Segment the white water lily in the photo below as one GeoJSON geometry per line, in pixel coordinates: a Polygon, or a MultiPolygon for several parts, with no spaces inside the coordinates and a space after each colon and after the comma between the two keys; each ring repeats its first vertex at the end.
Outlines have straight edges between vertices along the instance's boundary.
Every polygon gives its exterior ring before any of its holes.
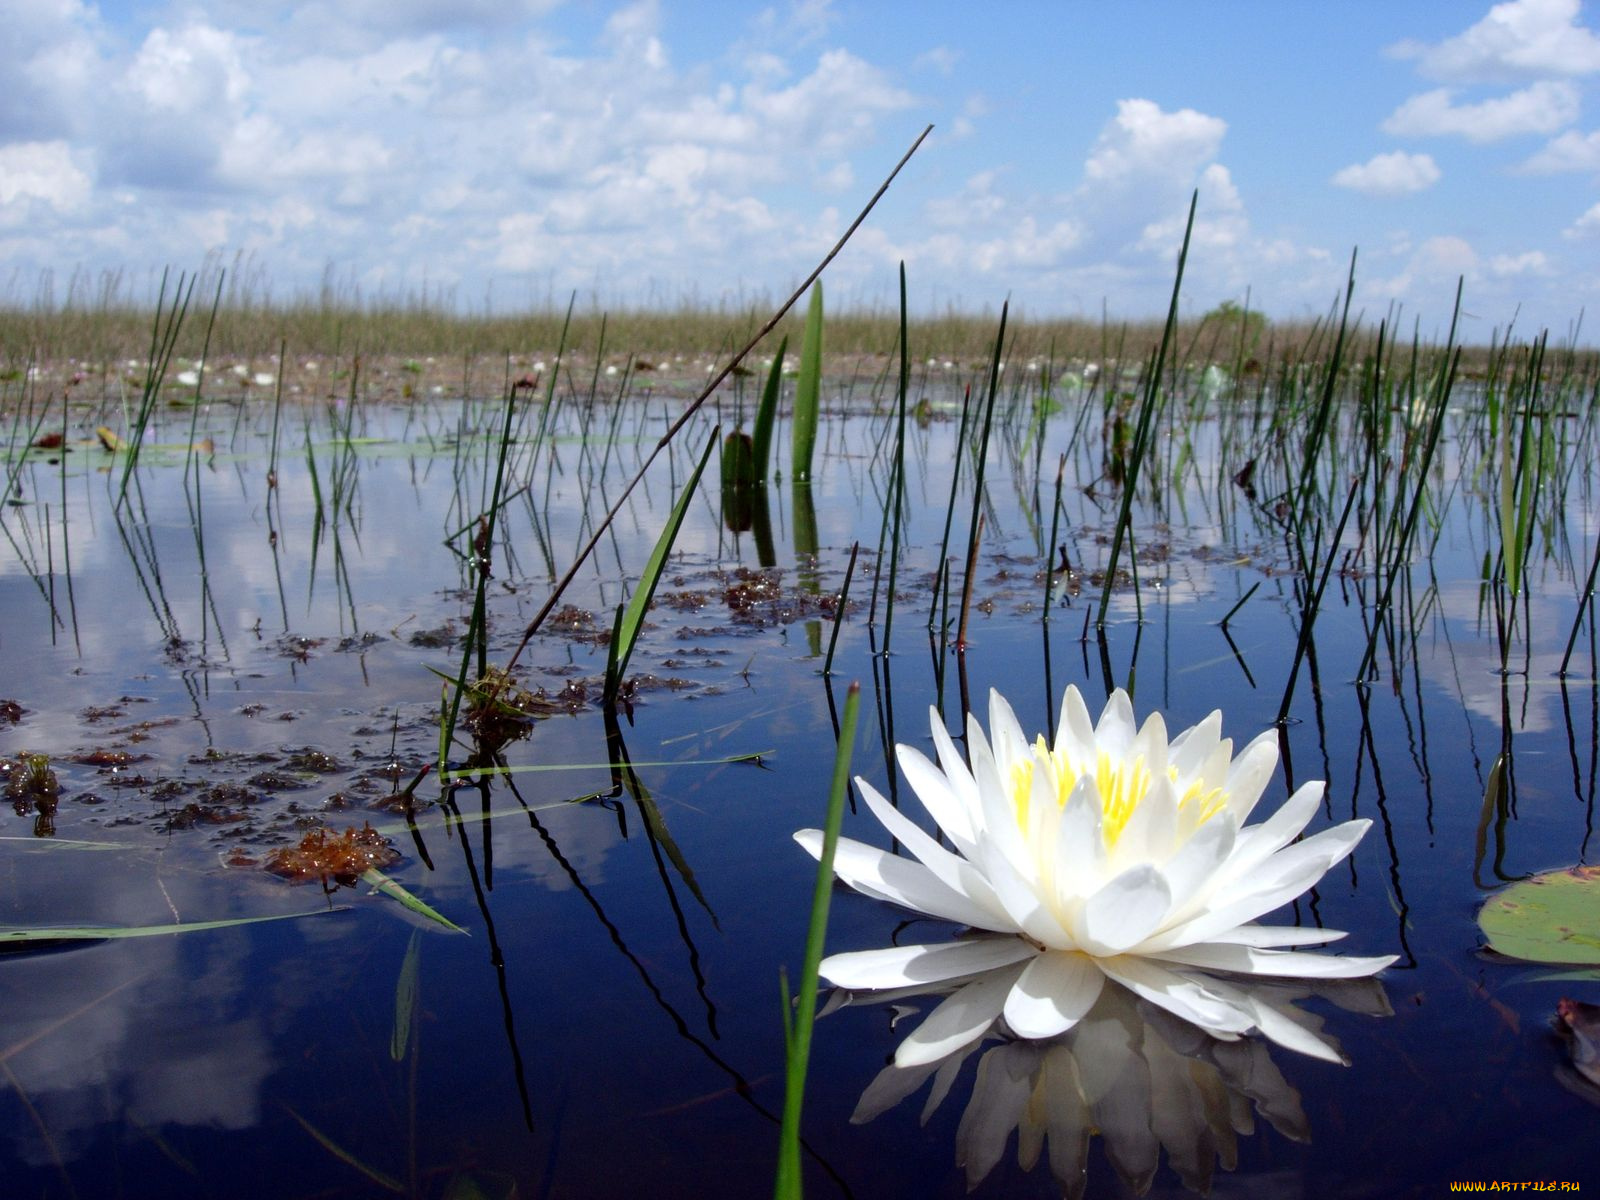
{"type": "MultiPolygon", "coordinates": [[[[1170,741],[1159,714],[1137,727],[1128,695],[1116,690],[1095,725],[1077,688],[1068,687],[1054,744],[1027,741],[1011,708],[997,692],[991,693],[989,737],[973,717],[968,724],[969,769],[935,711],[931,723],[939,765],[907,745],[896,748],[901,769],[951,848],[947,849],[860,779],[856,781],[875,816],[916,862],[846,838],[839,841],[834,871],[855,890],[937,918],[1004,935],[832,955],[821,963],[821,974],[836,986],[857,991],[960,984],[900,1047],[894,1061],[902,1066],[931,1062],[974,1040],[999,1016],[1018,1038],[1049,1038],[1069,1030],[1092,1008],[1108,978],[1224,1041],[1252,1031],[1314,1054],[1298,1025],[1210,974],[1328,979],[1368,977],[1394,961],[1394,957],[1338,957],[1289,949],[1342,938],[1338,930],[1259,925],[1256,920],[1306,891],[1356,846],[1371,821],[1353,820],[1295,842],[1315,814],[1324,788],[1320,782],[1304,785],[1265,823],[1245,825],[1278,762],[1274,735],[1263,733],[1234,757],[1218,711],[1170,741]]],[[[821,853],[821,832],[804,829],[795,838],[816,857],[821,853]]]]}

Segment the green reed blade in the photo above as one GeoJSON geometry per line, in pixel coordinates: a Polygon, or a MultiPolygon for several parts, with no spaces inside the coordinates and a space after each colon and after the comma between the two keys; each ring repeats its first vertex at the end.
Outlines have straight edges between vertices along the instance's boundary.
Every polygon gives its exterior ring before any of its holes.
{"type": "MultiPolygon", "coordinates": [[[[969,531],[958,632],[958,648],[964,649],[966,644],[966,625],[984,523],[982,508],[985,491],[986,466],[1001,365],[1003,361],[1006,331],[1009,313],[1009,299],[1003,303],[989,368],[989,382],[974,468],[972,516],[969,531]]],[[[958,456],[967,449],[963,446],[957,450],[958,456]]]]}
{"type": "Polygon", "coordinates": [[[792,480],[797,483],[810,482],[820,409],[823,329],[823,285],[819,280],[813,285],[803,337],[792,424],[792,480]]]}
{"type": "Polygon", "coordinates": [[[379,892],[397,901],[405,908],[447,928],[452,931],[469,936],[468,931],[448,919],[394,880],[375,868],[369,868],[360,875],[362,880],[379,892]]]}
{"type": "MultiPolygon", "coordinates": [[[[897,425],[889,503],[893,509],[890,533],[888,589],[885,600],[885,618],[882,654],[886,657],[890,652],[895,594],[897,583],[905,486],[905,439],[907,394],[909,390],[909,357],[907,323],[907,298],[905,265],[902,260],[899,269],[900,304],[900,365],[897,388],[897,425]]],[[[878,561],[882,562],[882,537],[881,533],[878,561]]]]}
{"type": "Polygon", "coordinates": [[[38,948],[42,949],[54,942],[111,940],[205,931],[266,922],[317,916],[332,912],[347,910],[349,906],[344,905],[304,912],[133,927],[99,926],[53,927],[0,927],[0,953],[38,948]]]}
{"type": "Polygon", "coordinates": [[[616,634],[609,645],[604,690],[604,702],[608,707],[614,704],[647,611],[704,468],[718,442],[719,429],[714,427],[699,461],[684,487],[665,524],[638,583],[616,627],[616,634]]]}
{"type": "Polygon", "coordinates": [[[1177,265],[1167,321],[1147,375],[1145,393],[1142,400],[1137,431],[1122,484],[1123,490],[1120,509],[1113,531],[1096,624],[1098,629],[1104,629],[1122,546],[1131,523],[1132,507],[1142,460],[1149,447],[1150,433],[1162,394],[1161,381],[1170,345],[1176,333],[1182,281],[1191,239],[1198,199],[1198,189],[1193,193],[1177,265]]]}
{"type": "Polygon", "coordinates": [[[834,654],[847,605],[849,589],[859,550],[859,540],[853,544],[843,583],[837,599],[832,632],[822,670],[823,677],[831,677],[834,654]]]}
{"type": "Polygon", "coordinates": [[[833,864],[840,830],[858,721],[860,685],[853,682],[848,689],[838,742],[812,902],[804,955],[792,1023],[788,1015],[789,1000],[785,994],[786,1062],[785,1103],[780,1135],[778,1163],[774,1195],[779,1200],[797,1200],[802,1194],[800,1167],[800,1129],[802,1104],[816,1010],[819,974],[833,884],[833,864]]]}
{"type": "MultiPolygon", "coordinates": [[[[930,632],[935,630],[944,590],[948,585],[948,562],[950,534],[953,524],[953,514],[957,495],[971,409],[971,385],[964,389],[960,423],[956,442],[957,450],[953,457],[951,484],[938,561],[941,565],[939,571],[941,582],[936,583],[930,602],[928,628],[930,632]]],[[[943,610],[948,616],[948,597],[944,595],[943,610]]]]}
{"type": "Polygon", "coordinates": [[[782,373],[787,347],[788,337],[781,339],[765,383],[753,427],[752,444],[752,455],[757,483],[765,482],[769,476],[771,456],[771,445],[781,391],[782,373]]]}

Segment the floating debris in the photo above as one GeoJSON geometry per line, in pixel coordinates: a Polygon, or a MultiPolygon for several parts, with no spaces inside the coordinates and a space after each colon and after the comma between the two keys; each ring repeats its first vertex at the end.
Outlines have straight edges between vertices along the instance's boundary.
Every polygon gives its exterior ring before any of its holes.
{"type": "Polygon", "coordinates": [[[269,854],[263,866],[267,871],[296,883],[331,880],[338,885],[352,886],[366,870],[386,868],[403,857],[382,835],[365,822],[361,829],[349,828],[340,833],[320,827],[308,831],[297,845],[276,850],[269,854]]]}

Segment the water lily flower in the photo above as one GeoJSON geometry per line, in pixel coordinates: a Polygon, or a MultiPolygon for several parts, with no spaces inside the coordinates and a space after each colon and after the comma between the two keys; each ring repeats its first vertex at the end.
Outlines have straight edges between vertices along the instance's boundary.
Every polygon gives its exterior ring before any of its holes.
{"type": "MultiPolygon", "coordinates": [[[[1253,1031],[1308,1053],[1319,1053],[1300,1025],[1246,990],[1219,982],[1214,973],[1330,980],[1371,976],[1395,957],[1336,957],[1295,949],[1344,937],[1335,930],[1260,925],[1256,920],[1306,891],[1356,846],[1371,821],[1353,820],[1296,841],[1318,809],[1324,785],[1309,782],[1260,825],[1246,824],[1277,764],[1276,739],[1263,733],[1234,757],[1218,712],[1171,740],[1158,713],[1136,727],[1130,698],[1117,689],[1094,724],[1076,687],[1067,688],[1054,744],[1027,741],[1011,708],[997,692],[990,694],[989,735],[969,716],[969,769],[935,711],[931,721],[939,766],[907,745],[896,748],[901,769],[947,842],[948,849],[859,778],[857,783],[871,811],[915,861],[845,838],[838,843],[834,871],[856,891],[930,916],[1000,935],[832,955],[821,963],[821,974],[838,988],[874,990],[960,984],[897,1049],[900,1066],[931,1062],[973,1041],[999,1016],[1017,1038],[1049,1038],[1067,1031],[1091,1010],[1108,979],[1220,1039],[1231,1040],[1253,1031]]],[[[822,833],[804,829],[795,838],[814,856],[820,856],[822,833]]]]}

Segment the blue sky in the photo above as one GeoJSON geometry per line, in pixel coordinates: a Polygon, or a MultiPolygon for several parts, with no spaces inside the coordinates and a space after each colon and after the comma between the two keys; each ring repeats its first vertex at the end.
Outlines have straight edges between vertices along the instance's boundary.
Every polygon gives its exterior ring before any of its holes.
{"type": "Polygon", "coordinates": [[[78,0],[0,0],[9,48],[0,64],[0,296],[28,300],[48,272],[59,294],[72,274],[113,270],[141,289],[164,268],[240,262],[256,290],[282,297],[316,289],[326,273],[371,295],[437,287],[463,307],[509,310],[569,294],[606,306],[781,294],[810,267],[925,124],[936,131],[829,274],[830,304],[891,304],[902,259],[916,309],[994,309],[1008,297],[1027,314],[1147,317],[1163,312],[1188,194],[1200,189],[1200,216],[1183,303],[1193,313],[1229,298],[1289,319],[1327,310],[1358,247],[1356,306],[1372,321],[1396,307],[1433,336],[1448,322],[1457,277],[1465,276],[1468,335],[1481,341],[1508,322],[1561,336],[1600,296],[1600,40],[1579,0],[1513,0],[1505,4],[1029,3],[630,3],[540,0],[333,0],[285,6],[262,0],[87,5],[78,0]]]}

